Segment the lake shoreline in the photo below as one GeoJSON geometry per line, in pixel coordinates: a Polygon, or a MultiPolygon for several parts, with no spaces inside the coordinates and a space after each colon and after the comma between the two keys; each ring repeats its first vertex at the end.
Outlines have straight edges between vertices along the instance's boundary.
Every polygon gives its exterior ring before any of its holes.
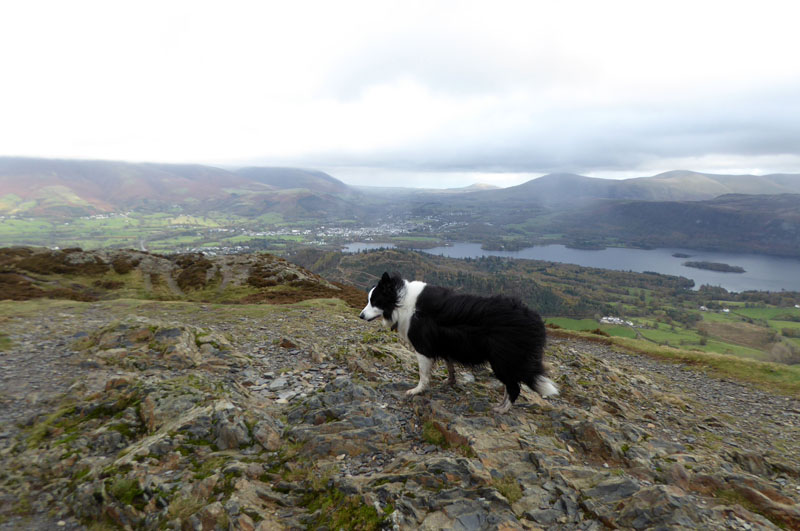
{"type": "MultiPolygon", "coordinates": [[[[731,292],[754,291],[787,291],[800,292],[800,277],[796,273],[800,268],[800,260],[769,255],[725,253],[675,248],[646,249],[625,247],[610,247],[600,250],[575,249],[559,244],[540,245],[512,251],[497,251],[483,249],[479,243],[451,242],[447,245],[417,251],[454,258],[478,258],[482,256],[493,256],[574,264],[584,267],[643,273],[651,272],[688,278],[694,281],[696,290],[703,285],[721,287],[731,292]],[[728,264],[732,267],[741,267],[745,272],[732,275],[726,272],[692,268],[683,265],[684,259],[676,255],[689,255],[696,261],[728,264]]],[[[390,245],[386,243],[355,243],[345,248],[357,246],[359,251],[390,245]]]]}

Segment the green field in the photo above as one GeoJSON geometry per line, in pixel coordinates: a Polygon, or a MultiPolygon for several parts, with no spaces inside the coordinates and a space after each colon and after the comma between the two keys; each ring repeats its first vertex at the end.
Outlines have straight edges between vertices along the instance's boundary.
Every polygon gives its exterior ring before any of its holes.
{"type": "MultiPolygon", "coordinates": [[[[598,329],[612,337],[616,337],[642,340],[653,344],[710,353],[722,354],[759,360],[765,360],[765,351],[753,347],[728,341],[723,337],[705,337],[697,330],[669,324],[651,319],[633,319],[636,327],[602,324],[594,319],[577,319],[556,317],[546,319],[546,323],[554,325],[566,330],[575,331],[590,332],[598,329]]],[[[732,323],[741,322],[742,318],[735,315],[709,312],[703,314],[703,319],[711,322],[732,323]]],[[[795,328],[800,330],[800,322],[770,321],[771,326],[779,332],[783,328],[795,328]]],[[[775,309],[764,308],[763,315],[780,315],[787,309],[773,308],[775,309]]],[[[800,338],[787,338],[792,343],[800,346],[800,338]]]]}
{"type": "Polygon", "coordinates": [[[548,318],[545,320],[547,324],[553,324],[565,329],[572,330],[592,330],[599,327],[599,322],[593,319],[582,319],[560,318],[556,317],[554,318],[548,318]]]}
{"type": "Polygon", "coordinates": [[[774,320],[780,317],[791,316],[800,319],[800,309],[792,307],[790,308],[771,308],[767,307],[749,308],[741,308],[731,309],[732,313],[752,319],[767,320],[774,320]]]}
{"type": "Polygon", "coordinates": [[[230,247],[257,242],[260,248],[285,248],[286,244],[303,244],[309,240],[308,236],[301,234],[277,234],[270,236],[252,236],[244,231],[265,232],[292,229],[313,228],[313,222],[287,224],[280,214],[270,213],[251,219],[220,213],[211,216],[193,216],[184,214],[158,213],[143,214],[134,212],[126,216],[116,215],[103,218],[92,217],[76,218],[67,222],[33,218],[25,219],[8,218],[0,220],[0,247],[20,245],[67,248],[80,247],[84,249],[127,248],[140,249],[142,245],[149,250],[162,253],[184,252],[188,249],[206,247],[230,247]],[[229,229],[223,232],[215,229],[229,229]]]}
{"type": "Polygon", "coordinates": [[[636,333],[631,327],[620,325],[616,325],[602,324],[593,319],[583,319],[557,318],[548,318],[545,320],[546,324],[556,325],[563,329],[581,331],[592,331],[598,329],[612,336],[620,337],[637,338],[636,333]]]}

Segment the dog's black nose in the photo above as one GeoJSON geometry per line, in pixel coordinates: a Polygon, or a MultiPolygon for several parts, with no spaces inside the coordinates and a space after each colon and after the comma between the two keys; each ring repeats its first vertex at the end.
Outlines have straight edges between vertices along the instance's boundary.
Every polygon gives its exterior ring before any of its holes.
{"type": "Polygon", "coordinates": [[[359,316],[361,319],[365,319],[365,316],[363,312],[361,312],[359,316]]]}

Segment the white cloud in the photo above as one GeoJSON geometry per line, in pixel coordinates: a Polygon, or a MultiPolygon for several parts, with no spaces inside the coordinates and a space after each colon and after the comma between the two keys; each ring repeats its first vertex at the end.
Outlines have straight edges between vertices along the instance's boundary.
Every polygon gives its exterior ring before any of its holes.
{"type": "Polygon", "coordinates": [[[453,183],[453,174],[477,182],[481,173],[492,176],[568,171],[611,175],[683,162],[709,165],[715,172],[757,167],[766,170],[799,171],[792,163],[800,154],[800,63],[794,58],[800,39],[795,27],[800,5],[785,0],[750,3],[712,1],[432,2],[171,2],[31,1],[0,5],[0,154],[218,163],[276,163],[350,170],[355,166],[425,172],[425,182],[442,170],[441,184],[453,183]]]}

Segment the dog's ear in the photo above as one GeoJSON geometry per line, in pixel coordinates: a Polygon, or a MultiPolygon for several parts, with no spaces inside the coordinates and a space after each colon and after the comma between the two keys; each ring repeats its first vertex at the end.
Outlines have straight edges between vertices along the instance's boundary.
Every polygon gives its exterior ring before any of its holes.
{"type": "Polygon", "coordinates": [[[388,272],[384,272],[381,278],[381,283],[387,283],[391,282],[390,276],[389,276],[388,272]]]}

